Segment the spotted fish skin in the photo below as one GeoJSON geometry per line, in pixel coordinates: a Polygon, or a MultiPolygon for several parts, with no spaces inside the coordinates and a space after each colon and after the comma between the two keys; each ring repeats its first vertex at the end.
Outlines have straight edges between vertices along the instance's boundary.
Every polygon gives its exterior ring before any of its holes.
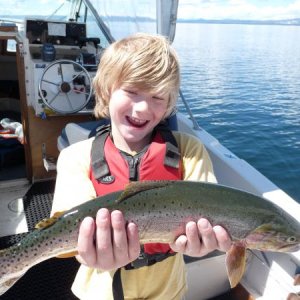
{"type": "Polygon", "coordinates": [[[0,250],[0,295],[4,294],[17,280],[25,274],[28,269],[39,263],[48,259],[62,255],[66,253],[76,252],[79,229],[79,226],[85,216],[90,216],[95,218],[97,211],[102,207],[106,207],[111,208],[111,210],[115,209],[116,201],[121,195],[122,191],[106,195],[106,196],[97,198],[87,202],[77,207],[75,207],[59,215],[61,216],[40,221],[45,225],[40,226],[37,223],[37,229],[26,235],[21,241],[6,249],[0,250]]]}
{"type": "Polygon", "coordinates": [[[30,233],[18,243],[5,250],[0,250],[0,295],[2,294],[22,276],[25,272],[33,266],[45,260],[59,255],[63,253],[74,251],[77,246],[78,231],[80,219],[72,219],[67,216],[63,216],[58,222],[47,228],[34,231],[30,233]]]}
{"type": "Polygon", "coordinates": [[[0,251],[0,296],[8,289],[31,267],[47,259],[71,252],[76,251],[79,226],[84,217],[89,216],[95,218],[97,211],[102,207],[106,207],[111,211],[117,209],[122,211],[126,220],[136,223],[139,229],[140,243],[155,242],[172,243],[176,237],[185,232],[185,226],[188,221],[195,221],[204,216],[214,225],[218,224],[225,227],[233,239],[233,247],[228,253],[227,265],[230,282],[233,286],[239,281],[244,269],[244,252],[245,248],[275,251],[295,251],[299,249],[300,241],[300,223],[288,215],[281,209],[265,199],[245,192],[219,185],[198,182],[184,181],[149,181],[132,183],[123,191],[116,192],[94,199],[67,211],[59,217],[40,222],[42,226],[29,234],[17,244],[11,247],[0,251]]]}

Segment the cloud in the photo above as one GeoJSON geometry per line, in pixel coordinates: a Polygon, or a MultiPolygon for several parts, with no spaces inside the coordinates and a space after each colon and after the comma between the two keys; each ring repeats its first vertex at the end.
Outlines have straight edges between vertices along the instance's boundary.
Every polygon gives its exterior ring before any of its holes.
{"type": "Polygon", "coordinates": [[[63,0],[55,0],[57,1],[49,0],[38,0],[40,1],[32,0],[11,0],[7,1],[1,0],[1,5],[0,16],[3,15],[48,15],[55,11],[57,8],[61,7],[62,10],[69,6],[70,3],[63,0]]]}
{"type": "Polygon", "coordinates": [[[286,0],[274,2],[275,1],[228,0],[227,1],[217,0],[205,0],[201,1],[197,0],[179,0],[178,18],[189,19],[201,18],[206,19],[230,19],[253,20],[272,20],[287,19],[300,18],[300,0],[291,1],[287,4],[286,0]]]}
{"type": "MultiPolygon", "coordinates": [[[[187,19],[217,19],[215,20],[226,19],[257,20],[274,20],[300,18],[300,0],[179,0],[178,18],[187,19]]],[[[46,15],[56,10],[63,2],[64,4],[60,11],[65,11],[70,5],[70,1],[60,0],[0,0],[1,4],[1,8],[0,15],[11,14],[28,14],[33,15],[38,14],[42,14],[46,15]]],[[[101,5],[99,11],[106,13],[106,15],[110,15],[111,9],[114,9],[114,15],[120,15],[155,16],[155,0],[133,0],[129,1],[119,0],[112,0],[104,2],[100,1],[101,5]]]]}

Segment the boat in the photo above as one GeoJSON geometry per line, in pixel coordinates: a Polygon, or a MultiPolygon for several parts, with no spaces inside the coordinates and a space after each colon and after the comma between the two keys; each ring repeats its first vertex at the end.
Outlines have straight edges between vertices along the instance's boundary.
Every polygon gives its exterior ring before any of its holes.
{"type": "MultiPolygon", "coordinates": [[[[56,161],[60,150],[72,143],[89,137],[92,129],[101,122],[93,117],[94,100],[91,82],[96,71],[103,49],[118,38],[137,31],[157,32],[166,36],[172,41],[175,35],[178,0],[150,0],[147,7],[153,14],[153,18],[143,17],[143,8],[136,7],[126,18],[114,18],[111,10],[117,6],[115,1],[92,1],[86,0],[60,1],[52,0],[52,10],[42,9],[48,14],[36,16],[28,13],[22,16],[6,15],[0,16],[0,178],[0,248],[5,248],[17,242],[30,231],[39,220],[49,216],[51,207],[56,175],[56,161]]],[[[200,259],[186,257],[186,262],[189,288],[185,300],[206,299],[285,299],[299,295],[300,287],[294,284],[294,279],[300,272],[300,251],[293,253],[272,253],[252,251],[248,258],[246,271],[239,285],[235,289],[230,289],[225,266],[225,254],[216,251],[200,259]]],[[[214,137],[198,125],[182,91],[180,91],[180,108],[172,122],[176,129],[196,136],[206,147],[211,157],[217,179],[220,184],[247,191],[265,198],[273,202],[300,222],[300,205],[282,190],[245,161],[227,149],[214,137]]],[[[0,299],[76,299],[69,289],[79,264],[74,259],[52,259],[39,264],[30,270],[5,294],[0,299]]],[[[122,1],[122,10],[130,10],[138,1],[122,1]]],[[[43,7],[43,1],[35,1],[35,6],[43,7]]]]}

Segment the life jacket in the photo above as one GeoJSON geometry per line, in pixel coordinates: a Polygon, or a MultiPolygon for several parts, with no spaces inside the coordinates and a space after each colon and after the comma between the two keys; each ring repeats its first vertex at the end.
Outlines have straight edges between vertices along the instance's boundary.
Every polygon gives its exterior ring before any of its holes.
{"type": "MultiPolygon", "coordinates": [[[[155,128],[152,141],[148,148],[141,158],[137,166],[130,166],[126,160],[115,146],[110,136],[110,124],[99,128],[92,144],[91,155],[91,159],[90,178],[98,196],[124,189],[124,188],[130,181],[131,174],[134,168],[137,168],[138,175],[136,179],[141,181],[146,180],[181,180],[183,176],[182,167],[182,162],[177,143],[171,131],[166,126],[160,125],[155,128]]],[[[148,243],[143,246],[143,250],[140,257],[130,265],[126,267],[127,269],[139,267],[146,265],[150,265],[166,258],[174,253],[170,248],[168,244],[158,243],[148,243]]]]}

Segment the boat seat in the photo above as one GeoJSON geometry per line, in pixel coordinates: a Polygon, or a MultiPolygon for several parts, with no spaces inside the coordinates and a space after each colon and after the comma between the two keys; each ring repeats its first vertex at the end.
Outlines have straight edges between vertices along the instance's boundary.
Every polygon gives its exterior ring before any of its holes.
{"type": "Polygon", "coordinates": [[[58,150],[60,151],[72,144],[89,138],[95,135],[96,134],[96,130],[99,126],[108,124],[110,120],[106,119],[100,119],[102,120],[84,122],[78,123],[68,123],[62,131],[60,136],[58,137],[57,144],[58,150]]]}
{"type": "MultiPolygon", "coordinates": [[[[62,131],[60,136],[58,137],[57,144],[58,150],[60,151],[72,144],[89,138],[96,134],[96,129],[100,126],[109,124],[109,119],[100,119],[102,120],[93,121],[78,123],[68,123],[62,131]]],[[[171,130],[176,131],[178,130],[177,118],[176,113],[165,120],[167,125],[171,130]]]]}

